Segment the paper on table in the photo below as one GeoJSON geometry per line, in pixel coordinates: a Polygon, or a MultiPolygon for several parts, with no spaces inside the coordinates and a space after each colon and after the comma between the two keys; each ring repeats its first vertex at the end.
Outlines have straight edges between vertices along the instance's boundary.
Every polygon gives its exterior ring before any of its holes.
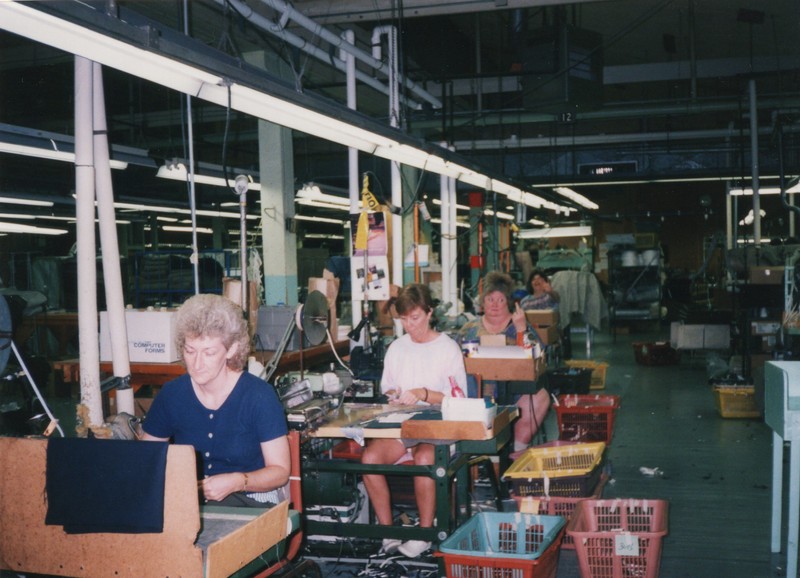
{"type": "Polygon", "coordinates": [[[520,359],[531,358],[531,350],[518,346],[486,346],[480,345],[471,356],[477,358],[491,358],[514,359],[520,359]]]}
{"type": "Polygon", "coordinates": [[[418,412],[397,412],[378,416],[375,420],[376,422],[381,423],[396,423],[400,424],[416,415],[418,412]]]}

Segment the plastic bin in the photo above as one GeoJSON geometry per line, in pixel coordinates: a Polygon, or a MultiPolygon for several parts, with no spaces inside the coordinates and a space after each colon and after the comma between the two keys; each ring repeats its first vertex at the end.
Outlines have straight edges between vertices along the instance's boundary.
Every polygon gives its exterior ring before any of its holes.
{"type": "Polygon", "coordinates": [[[516,496],[539,496],[584,497],[590,495],[598,483],[602,470],[602,461],[606,444],[602,442],[595,443],[580,443],[563,446],[536,448],[529,449],[520,455],[502,476],[503,480],[510,480],[516,496]]]}
{"type": "Polygon", "coordinates": [[[450,578],[478,577],[483,578],[503,577],[524,578],[554,578],[557,572],[561,541],[566,523],[562,516],[537,515],[516,513],[477,513],[439,545],[439,555],[443,557],[446,575],[450,578]]]}
{"type": "Polygon", "coordinates": [[[662,500],[618,499],[612,500],[587,499],[578,502],[566,531],[574,540],[581,578],[658,578],[663,538],[668,533],[668,501],[662,500]]]}
{"type": "Polygon", "coordinates": [[[549,370],[547,374],[550,386],[550,390],[557,394],[589,394],[592,375],[592,370],[588,368],[566,367],[549,370]]]}
{"type": "Polygon", "coordinates": [[[587,395],[562,395],[558,397],[559,404],[553,406],[556,411],[559,435],[559,439],[568,441],[591,442],[602,442],[610,444],[613,433],[616,412],[620,405],[620,397],[615,395],[595,394],[587,395]]]}
{"type": "MultiPolygon", "coordinates": [[[[600,478],[597,485],[589,497],[554,497],[530,496],[513,496],[519,511],[524,513],[546,515],[554,515],[564,517],[568,522],[573,514],[576,505],[579,501],[591,498],[598,499],[602,498],[603,490],[608,479],[607,474],[601,474],[600,478]]],[[[575,549],[573,540],[570,536],[565,535],[561,543],[562,549],[575,549]]]]}
{"type": "Polygon", "coordinates": [[[679,362],[679,354],[677,350],[673,349],[668,342],[634,342],[633,346],[636,362],[642,365],[655,366],[674,365],[679,362]]]}
{"type": "Polygon", "coordinates": [[[755,388],[751,385],[714,385],[713,389],[715,397],[715,403],[721,417],[726,418],[761,418],[761,412],[755,398],[755,388]]]}
{"type": "Polygon", "coordinates": [[[585,360],[577,360],[572,359],[563,361],[567,367],[586,368],[592,369],[590,385],[590,390],[605,389],[606,375],[609,364],[601,361],[585,360]]]}

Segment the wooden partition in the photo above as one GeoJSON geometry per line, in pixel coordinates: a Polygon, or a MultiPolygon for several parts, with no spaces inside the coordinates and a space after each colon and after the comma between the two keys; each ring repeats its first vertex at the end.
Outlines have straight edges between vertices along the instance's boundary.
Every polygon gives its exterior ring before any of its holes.
{"type": "MultiPolygon", "coordinates": [[[[235,572],[287,536],[288,501],[268,510],[239,508],[244,519],[239,528],[209,544],[204,562],[204,550],[194,545],[203,526],[198,500],[194,450],[191,446],[170,445],[167,456],[163,532],[138,534],[105,533],[83,534],[66,534],[61,526],[45,524],[47,505],[45,482],[47,439],[0,438],[0,569],[70,577],[143,577],[198,578],[204,576],[222,578],[235,572]]],[[[214,518],[229,512],[230,508],[221,508],[214,518]]]]}

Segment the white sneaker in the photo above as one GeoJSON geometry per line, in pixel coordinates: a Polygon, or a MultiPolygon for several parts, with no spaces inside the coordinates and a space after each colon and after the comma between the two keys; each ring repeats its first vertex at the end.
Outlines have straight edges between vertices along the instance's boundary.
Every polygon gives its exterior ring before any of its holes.
{"type": "Polygon", "coordinates": [[[410,540],[405,542],[397,548],[398,552],[409,558],[416,558],[431,547],[431,542],[416,540],[410,540]]]}
{"type": "Polygon", "coordinates": [[[398,550],[398,548],[402,545],[402,541],[398,539],[387,538],[382,540],[382,545],[381,549],[384,553],[391,554],[398,550]]]}

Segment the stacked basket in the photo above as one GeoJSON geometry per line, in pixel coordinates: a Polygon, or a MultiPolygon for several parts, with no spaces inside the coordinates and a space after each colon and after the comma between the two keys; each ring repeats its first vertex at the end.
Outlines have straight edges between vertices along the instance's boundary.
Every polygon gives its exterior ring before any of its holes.
{"type": "Polygon", "coordinates": [[[560,440],[582,442],[603,442],[609,446],[613,434],[615,415],[620,405],[620,397],[615,395],[595,394],[588,395],[560,395],[554,407],[556,413],[560,440]]]}
{"type": "Polygon", "coordinates": [[[515,513],[479,513],[474,516],[440,544],[439,555],[443,557],[447,578],[506,576],[518,578],[556,578],[561,541],[564,533],[565,519],[559,516],[544,516],[515,513]]]}
{"type": "MultiPolygon", "coordinates": [[[[511,482],[514,497],[520,510],[526,512],[551,515],[559,515],[569,519],[577,503],[589,497],[600,498],[606,481],[603,471],[603,454],[606,447],[604,443],[572,443],[562,442],[558,444],[537,447],[529,449],[519,456],[512,465],[503,475],[503,479],[511,482]]],[[[563,544],[563,548],[573,548],[572,540],[565,536],[563,544]]]]}
{"type": "Polygon", "coordinates": [[[658,578],[663,537],[667,534],[668,522],[668,502],[660,500],[617,499],[613,500],[588,499],[577,504],[566,531],[575,544],[581,578],[658,578]]]}

